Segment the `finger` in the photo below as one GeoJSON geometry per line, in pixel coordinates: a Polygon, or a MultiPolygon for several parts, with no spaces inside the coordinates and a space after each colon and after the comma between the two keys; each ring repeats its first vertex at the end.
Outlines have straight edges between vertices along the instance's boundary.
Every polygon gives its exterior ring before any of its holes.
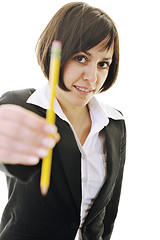
{"type": "Polygon", "coordinates": [[[36,131],[40,131],[46,133],[54,134],[57,130],[56,126],[51,124],[47,123],[46,119],[45,119],[34,113],[21,107],[20,106],[7,104],[8,105],[1,105],[0,108],[0,117],[6,120],[8,119],[9,121],[16,122],[20,125],[24,125],[36,131]]]}
{"type": "MultiPolygon", "coordinates": [[[[5,136],[1,136],[0,139],[0,150],[2,149],[6,151],[12,151],[16,153],[28,155],[34,156],[42,158],[46,156],[47,156],[48,152],[48,148],[44,146],[36,146],[38,147],[31,145],[33,144],[27,144],[23,142],[19,141],[13,141],[5,136]]],[[[55,144],[54,142],[53,146],[53,148],[55,144]]]]}
{"type": "Polygon", "coordinates": [[[50,135],[50,138],[47,134],[35,131],[32,129],[25,127],[27,126],[21,125],[20,125],[16,122],[12,122],[7,120],[1,119],[0,122],[0,126],[4,126],[2,127],[0,127],[0,134],[6,136],[6,137],[3,141],[2,139],[1,142],[5,141],[4,143],[7,145],[12,144],[12,142],[17,141],[21,141],[27,144],[28,144],[35,146],[39,146],[52,147],[56,144],[54,143],[59,141],[59,135],[56,131],[55,133],[50,135]],[[8,138],[9,144],[7,141],[7,137],[8,138]]]}
{"type": "Polygon", "coordinates": [[[3,162],[5,164],[14,164],[31,165],[36,165],[39,161],[41,159],[33,155],[30,155],[14,152],[7,149],[0,149],[0,162],[3,162]]]}

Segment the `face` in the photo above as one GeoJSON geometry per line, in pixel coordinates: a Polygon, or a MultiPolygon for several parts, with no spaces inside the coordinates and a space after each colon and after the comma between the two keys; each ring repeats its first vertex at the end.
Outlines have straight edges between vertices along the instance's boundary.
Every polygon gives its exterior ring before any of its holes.
{"type": "Polygon", "coordinates": [[[112,44],[109,50],[107,49],[103,50],[102,51],[105,39],[101,43],[85,52],[80,52],[72,56],[72,58],[68,60],[64,67],[63,72],[63,79],[65,86],[71,91],[65,91],[58,87],[57,92],[57,98],[61,105],[64,106],[68,105],[69,107],[74,106],[85,107],[90,100],[100,89],[104,83],[107,77],[112,60],[114,48],[114,44],[112,44]]]}

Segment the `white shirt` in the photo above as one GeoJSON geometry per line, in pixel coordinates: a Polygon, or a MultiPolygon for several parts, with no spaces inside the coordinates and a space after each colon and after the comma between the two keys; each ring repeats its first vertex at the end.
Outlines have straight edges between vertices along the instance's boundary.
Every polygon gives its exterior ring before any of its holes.
{"type": "MultiPolygon", "coordinates": [[[[110,117],[116,120],[124,118],[119,112],[112,108],[108,106],[102,106],[94,96],[90,101],[88,105],[90,113],[92,123],[90,132],[83,146],[81,144],[71,124],[63,112],[57,100],[55,102],[54,111],[58,116],[69,124],[73,132],[79,149],[81,153],[81,173],[82,191],[81,214],[81,222],[75,240],[82,240],[81,236],[80,229],[89,211],[105,180],[107,172],[106,171],[106,153],[104,150],[104,136],[99,134],[99,133],[104,127],[108,125],[110,117]]],[[[50,90],[48,82],[44,88],[37,90],[31,95],[27,101],[27,103],[31,103],[39,106],[45,109],[49,109],[49,96],[50,90]]]]}

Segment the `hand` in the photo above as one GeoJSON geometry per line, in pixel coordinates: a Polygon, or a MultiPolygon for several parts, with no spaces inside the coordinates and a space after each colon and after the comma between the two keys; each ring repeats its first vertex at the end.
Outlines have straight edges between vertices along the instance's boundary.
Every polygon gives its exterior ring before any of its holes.
{"type": "Polygon", "coordinates": [[[30,165],[34,165],[38,163],[40,158],[42,158],[46,156],[48,152],[48,148],[53,148],[59,140],[60,138],[59,134],[57,133],[57,129],[55,125],[50,124],[43,118],[34,113],[19,106],[13,105],[1,105],[0,108],[0,162],[7,164],[17,164],[30,165]]]}

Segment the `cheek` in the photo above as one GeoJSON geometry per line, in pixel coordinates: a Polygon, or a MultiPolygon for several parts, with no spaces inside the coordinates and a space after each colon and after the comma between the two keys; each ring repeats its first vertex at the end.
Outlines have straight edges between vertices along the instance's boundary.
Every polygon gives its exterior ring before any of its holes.
{"type": "Polygon", "coordinates": [[[104,84],[106,80],[108,75],[108,70],[107,73],[102,73],[100,76],[98,83],[99,87],[100,87],[104,84]]]}
{"type": "Polygon", "coordinates": [[[81,69],[76,66],[73,64],[66,64],[66,65],[63,70],[63,76],[62,74],[64,83],[67,87],[67,85],[70,85],[77,81],[80,77],[82,73],[81,69]]]}
{"type": "Polygon", "coordinates": [[[71,69],[67,64],[63,69],[62,75],[63,81],[66,87],[68,87],[66,86],[70,84],[69,83],[71,80],[73,76],[71,75],[73,75],[73,71],[71,69]]]}

